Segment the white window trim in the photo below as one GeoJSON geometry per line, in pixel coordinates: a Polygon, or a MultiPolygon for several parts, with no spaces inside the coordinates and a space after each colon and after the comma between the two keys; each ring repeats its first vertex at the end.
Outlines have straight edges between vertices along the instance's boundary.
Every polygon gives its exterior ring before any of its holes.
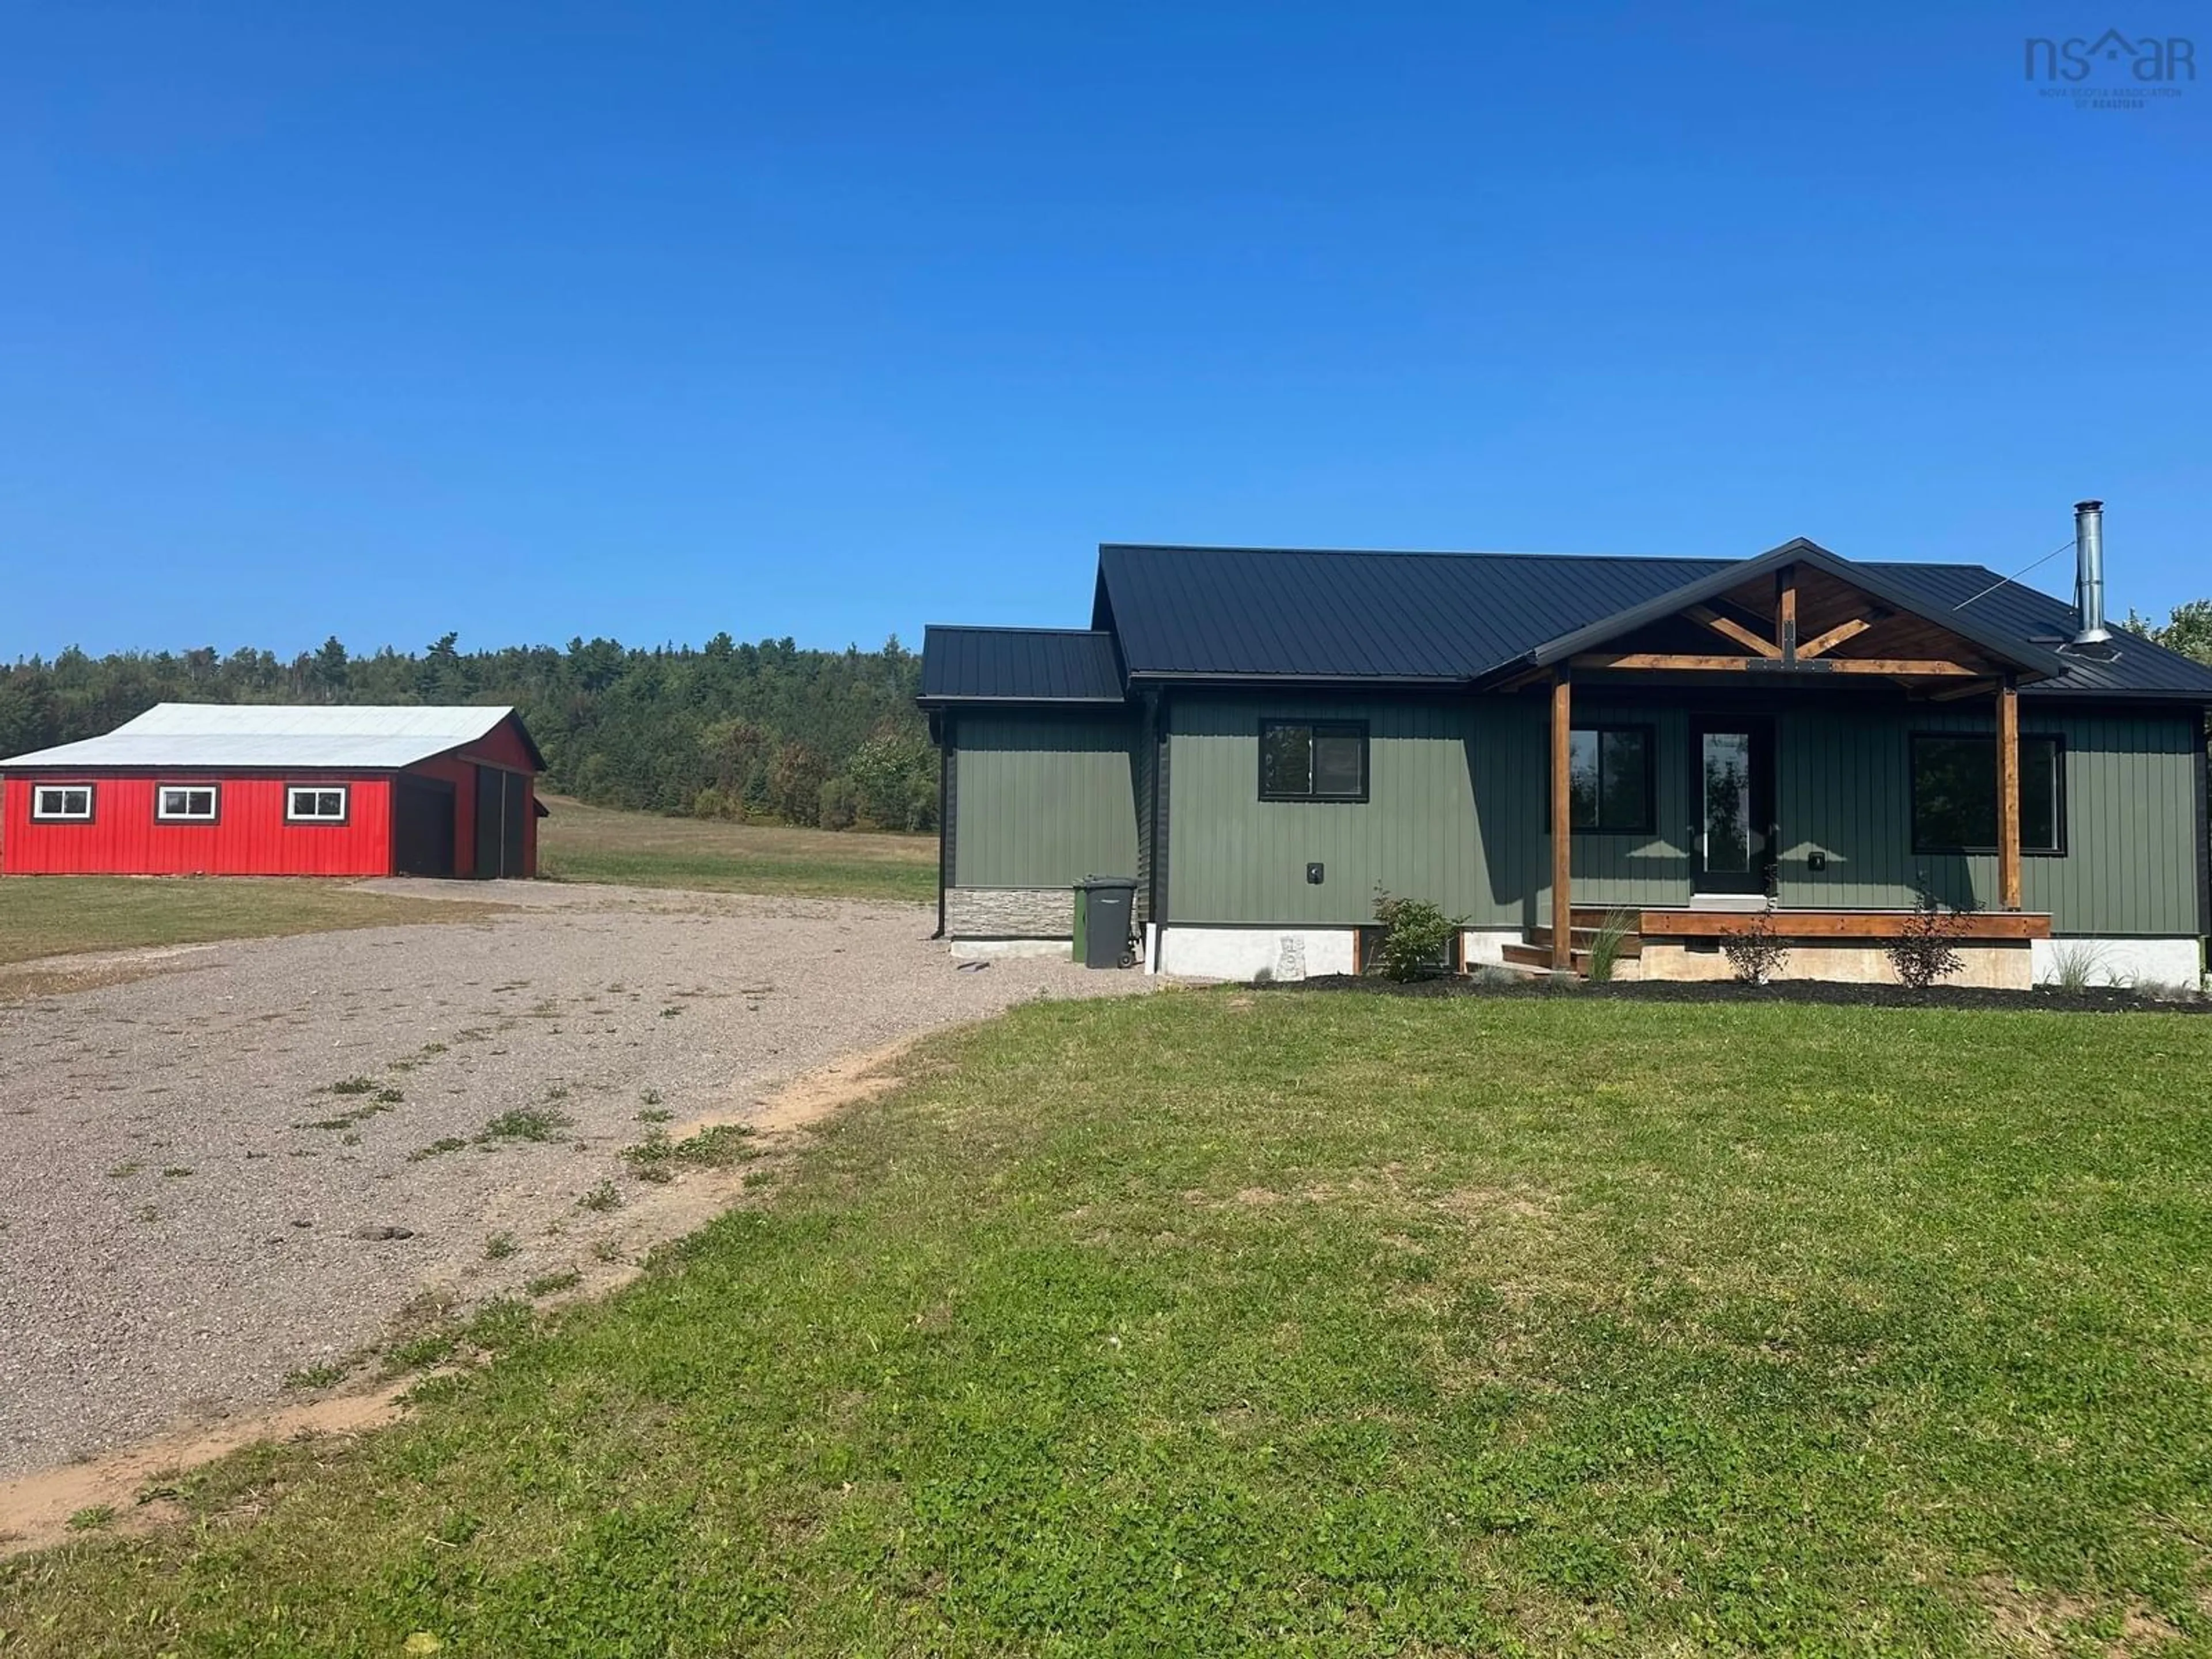
{"type": "Polygon", "coordinates": [[[88,823],[93,821],[96,807],[96,786],[90,782],[33,782],[30,821],[42,823],[88,823]],[[40,803],[46,793],[82,790],[85,796],[85,807],[82,812],[46,811],[40,803]]]}
{"type": "Polygon", "coordinates": [[[155,818],[159,823],[189,824],[213,824],[220,821],[222,788],[219,783],[191,781],[156,781],[155,794],[155,818]],[[210,810],[205,813],[191,812],[173,813],[166,810],[166,797],[170,791],[206,792],[210,797],[210,810]]]}
{"type": "Polygon", "coordinates": [[[287,784],[285,800],[285,823],[336,827],[349,823],[350,817],[350,786],[340,783],[287,784]],[[340,798],[338,813],[335,816],[315,813],[302,814],[295,811],[295,799],[301,794],[320,794],[336,792],[340,798]]]}

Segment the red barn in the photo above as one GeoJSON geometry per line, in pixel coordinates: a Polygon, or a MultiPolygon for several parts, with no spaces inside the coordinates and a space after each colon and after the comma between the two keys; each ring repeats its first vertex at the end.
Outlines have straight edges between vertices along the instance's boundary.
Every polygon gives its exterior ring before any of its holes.
{"type": "Polygon", "coordinates": [[[10,874],[534,876],[538,866],[535,781],[544,760],[513,708],[502,707],[364,707],[161,704],[107,735],[0,761],[0,869],[10,874]]]}

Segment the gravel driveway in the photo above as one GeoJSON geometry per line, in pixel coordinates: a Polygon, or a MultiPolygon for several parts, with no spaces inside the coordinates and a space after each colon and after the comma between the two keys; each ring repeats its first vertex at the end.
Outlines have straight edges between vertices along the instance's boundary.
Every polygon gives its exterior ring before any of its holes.
{"type": "Polygon", "coordinates": [[[684,1121],[745,1108],[795,1072],[936,1025],[986,1016],[1024,999],[1137,990],[1138,975],[1085,972],[1063,961],[1014,958],[963,973],[927,938],[934,916],[914,908],[538,884],[448,886],[396,881],[379,886],[514,904],[492,919],[225,944],[171,959],[159,977],[0,1008],[0,1479],[59,1464],[186,1419],[277,1397],[289,1374],[332,1363],[379,1341],[427,1288],[472,1302],[577,1267],[617,1218],[578,1206],[599,1182],[626,1179],[620,1151],[647,1133],[641,1110],[684,1121]],[[507,1113],[552,1115],[506,1121],[545,1139],[491,1133],[507,1113]],[[513,1255],[486,1257],[494,1234],[512,1236],[513,1255]]]}

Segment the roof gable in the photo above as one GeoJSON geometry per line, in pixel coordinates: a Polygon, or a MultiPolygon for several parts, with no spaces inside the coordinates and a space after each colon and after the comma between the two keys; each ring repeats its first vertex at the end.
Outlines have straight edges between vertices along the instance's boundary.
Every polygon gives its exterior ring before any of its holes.
{"type": "Polygon", "coordinates": [[[1532,666],[1550,666],[1607,643],[1792,568],[1814,570],[1898,611],[1907,613],[1967,641],[2001,665],[2043,679],[2064,673],[2066,664],[2057,654],[2022,640],[1955,607],[1946,610],[1906,584],[1895,581],[1878,567],[1854,563],[1802,537],[1747,560],[1735,562],[1667,592],[1541,643],[1526,653],[1525,661],[1532,666]]]}

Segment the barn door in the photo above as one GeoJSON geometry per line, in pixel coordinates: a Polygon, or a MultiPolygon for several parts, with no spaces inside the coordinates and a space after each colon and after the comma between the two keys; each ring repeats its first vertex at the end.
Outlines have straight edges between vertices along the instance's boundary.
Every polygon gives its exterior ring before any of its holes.
{"type": "Polygon", "coordinates": [[[525,874],[525,824],[528,805],[526,799],[526,781],[522,774],[510,772],[501,775],[504,780],[501,874],[508,878],[521,878],[525,874]]]}
{"type": "Polygon", "coordinates": [[[394,816],[395,869],[401,874],[450,878],[454,872],[454,791],[451,784],[402,777],[396,781],[394,816]]]}

